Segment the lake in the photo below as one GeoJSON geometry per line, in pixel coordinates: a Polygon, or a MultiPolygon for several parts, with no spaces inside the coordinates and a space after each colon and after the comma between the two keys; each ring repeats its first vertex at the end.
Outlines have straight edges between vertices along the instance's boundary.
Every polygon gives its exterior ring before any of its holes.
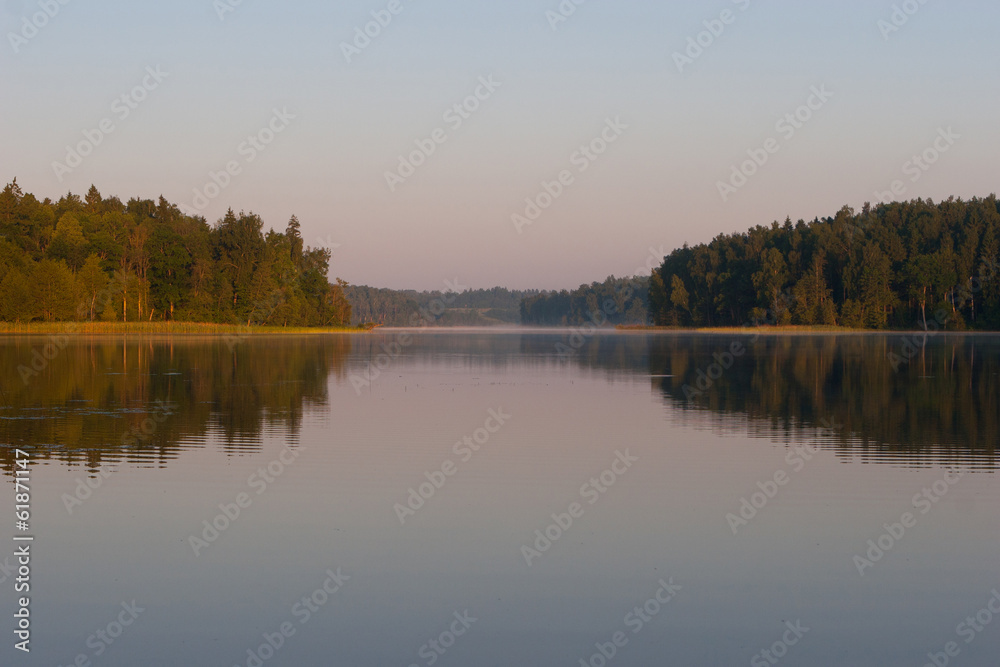
{"type": "Polygon", "coordinates": [[[4,629],[0,665],[387,666],[716,665],[996,665],[1000,647],[1000,493],[996,447],[1000,430],[1000,336],[682,334],[513,330],[379,331],[370,335],[261,337],[1,338],[0,442],[9,516],[0,527],[4,629]],[[17,528],[13,516],[19,467],[30,481],[30,526],[17,528]],[[30,655],[15,649],[20,596],[30,595],[30,655]],[[18,576],[14,549],[30,545],[30,592],[15,593],[18,576]]]}

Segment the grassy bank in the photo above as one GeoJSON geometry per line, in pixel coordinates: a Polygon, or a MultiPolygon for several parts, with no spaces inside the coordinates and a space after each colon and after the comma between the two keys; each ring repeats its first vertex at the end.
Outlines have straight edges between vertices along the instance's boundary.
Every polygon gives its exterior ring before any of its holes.
{"type": "Polygon", "coordinates": [[[48,334],[73,335],[157,334],[245,335],[276,334],[364,333],[370,331],[371,327],[304,327],[250,326],[226,324],[191,322],[85,322],[78,323],[66,322],[43,322],[21,323],[0,322],[0,334],[44,335],[48,334]]]}

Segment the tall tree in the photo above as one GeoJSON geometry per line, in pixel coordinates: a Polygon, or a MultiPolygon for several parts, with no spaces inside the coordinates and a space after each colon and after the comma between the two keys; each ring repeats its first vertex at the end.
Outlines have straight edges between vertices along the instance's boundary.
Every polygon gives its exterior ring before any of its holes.
{"type": "Polygon", "coordinates": [[[885,328],[888,320],[889,311],[896,302],[896,298],[892,290],[890,282],[892,276],[890,260],[877,244],[870,242],[863,249],[863,266],[860,277],[861,306],[866,324],[872,328],[880,329],[885,328]]]}
{"type": "Polygon", "coordinates": [[[81,317],[81,309],[85,312],[88,319],[92,321],[96,318],[97,301],[98,297],[107,286],[109,281],[107,274],[101,268],[100,257],[92,254],[87,259],[77,275],[77,281],[80,293],[81,302],[85,308],[77,308],[76,317],[81,317]]]}
{"type": "Polygon", "coordinates": [[[35,312],[40,318],[48,322],[60,320],[71,320],[75,315],[75,305],[77,289],[75,278],[64,262],[60,260],[43,259],[34,268],[31,278],[31,295],[35,312]]]}
{"type": "Polygon", "coordinates": [[[761,307],[766,307],[776,318],[781,316],[785,310],[781,297],[789,276],[784,257],[779,249],[771,247],[764,252],[760,268],[753,276],[753,284],[757,290],[758,302],[761,307]]]}

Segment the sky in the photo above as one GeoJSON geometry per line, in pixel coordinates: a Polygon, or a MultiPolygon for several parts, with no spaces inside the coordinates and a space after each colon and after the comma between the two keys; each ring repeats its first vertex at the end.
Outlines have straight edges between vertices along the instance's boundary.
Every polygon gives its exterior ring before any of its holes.
{"type": "Polygon", "coordinates": [[[0,178],[42,198],[84,193],[94,183],[104,196],[166,198],[214,224],[229,208],[261,214],[266,226],[282,229],[297,214],[307,243],[333,249],[332,275],[359,285],[427,290],[451,286],[561,289],[645,270],[673,249],[786,218],[811,220],[877,200],[987,196],[996,191],[1000,47],[994,32],[1000,16],[998,2],[972,1],[813,0],[807,3],[724,0],[685,2],[641,0],[373,0],[336,2],[255,0],[0,0],[0,178]]]}

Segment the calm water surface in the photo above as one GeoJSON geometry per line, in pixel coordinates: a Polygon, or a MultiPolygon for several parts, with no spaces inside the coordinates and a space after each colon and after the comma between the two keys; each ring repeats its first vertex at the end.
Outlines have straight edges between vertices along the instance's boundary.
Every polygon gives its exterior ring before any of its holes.
{"type": "Polygon", "coordinates": [[[998,665],[1000,610],[1000,506],[996,448],[1000,426],[1000,336],[937,336],[912,349],[900,335],[769,337],[609,333],[586,338],[563,332],[453,332],[406,334],[387,330],[373,335],[253,338],[230,348],[221,338],[79,338],[44,359],[46,338],[0,338],[0,439],[8,520],[0,522],[3,634],[0,664],[373,666],[726,665],[924,665],[950,647],[953,666],[998,665]],[[31,453],[31,654],[14,650],[14,453],[10,445],[31,453]]]}

